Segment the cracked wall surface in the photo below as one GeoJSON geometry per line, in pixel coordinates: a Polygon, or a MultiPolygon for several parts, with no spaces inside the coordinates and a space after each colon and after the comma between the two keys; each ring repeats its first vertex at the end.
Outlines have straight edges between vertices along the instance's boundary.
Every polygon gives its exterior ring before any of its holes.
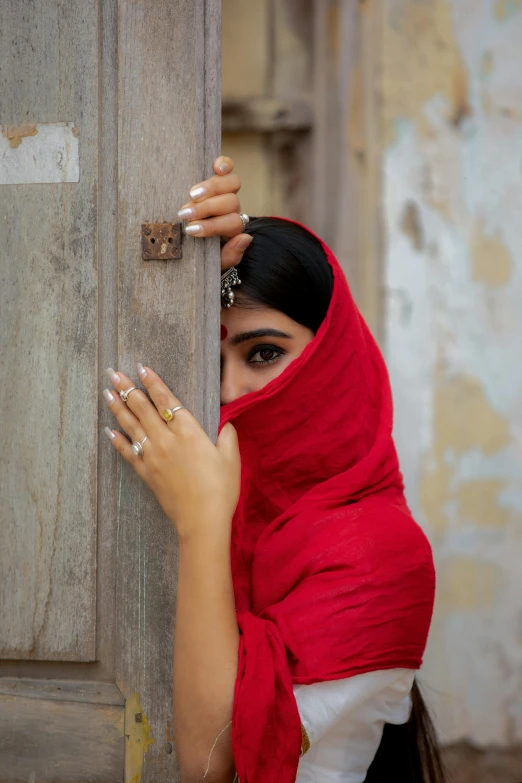
{"type": "Polygon", "coordinates": [[[522,742],[522,349],[522,3],[508,0],[385,0],[383,23],[382,103],[383,118],[383,189],[381,194],[385,236],[386,350],[395,396],[395,432],[410,504],[433,544],[438,572],[438,593],[435,615],[422,677],[445,741],[469,740],[479,745],[497,744],[507,746],[522,742]]]}

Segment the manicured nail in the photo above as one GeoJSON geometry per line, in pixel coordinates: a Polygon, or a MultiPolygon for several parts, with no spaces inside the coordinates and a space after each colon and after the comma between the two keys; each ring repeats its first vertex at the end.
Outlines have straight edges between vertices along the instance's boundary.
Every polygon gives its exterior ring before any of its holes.
{"type": "Polygon", "coordinates": [[[185,233],[191,235],[189,234],[194,234],[198,233],[202,231],[202,226],[199,224],[193,224],[185,227],[185,233]]]}
{"type": "Polygon", "coordinates": [[[111,404],[114,402],[115,398],[114,396],[109,389],[105,389],[103,392],[104,397],[107,402],[107,403],[111,404]]]}
{"type": "Polygon", "coordinates": [[[137,365],[139,376],[143,379],[147,377],[147,373],[145,369],[141,363],[138,363],[137,365]]]}
{"type": "Polygon", "coordinates": [[[218,169],[221,173],[227,173],[229,169],[229,164],[225,162],[219,164],[218,169]]]}
{"type": "Polygon", "coordinates": [[[236,248],[237,250],[244,251],[251,243],[254,237],[250,236],[249,237],[245,237],[243,238],[237,243],[236,248]]]}
{"type": "Polygon", "coordinates": [[[105,433],[108,438],[112,441],[114,440],[115,436],[113,432],[107,427],[105,427],[104,430],[105,433]]]}
{"type": "Polygon", "coordinates": [[[195,209],[190,207],[186,207],[181,209],[177,212],[178,217],[183,220],[187,219],[187,220],[193,217],[195,217],[196,213],[195,209]]]}
{"type": "Polygon", "coordinates": [[[201,197],[202,196],[206,193],[206,188],[202,186],[198,186],[189,191],[190,193],[191,198],[194,200],[201,197]]]}
{"type": "Polygon", "coordinates": [[[116,384],[120,382],[120,376],[115,372],[113,368],[110,367],[105,370],[107,376],[112,383],[116,384]]]}

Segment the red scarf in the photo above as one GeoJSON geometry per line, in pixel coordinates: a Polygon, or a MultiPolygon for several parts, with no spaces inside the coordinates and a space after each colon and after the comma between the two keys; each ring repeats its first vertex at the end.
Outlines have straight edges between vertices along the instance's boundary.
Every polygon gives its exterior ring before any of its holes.
{"type": "Polygon", "coordinates": [[[238,432],[242,465],[242,490],[232,527],[231,558],[240,641],[232,718],[232,750],[240,783],[295,783],[301,745],[301,722],[291,685],[344,678],[366,672],[397,667],[420,668],[432,614],[435,578],[430,545],[405,504],[401,474],[392,437],[392,399],[387,371],[379,349],[354,302],[342,270],[329,248],[322,242],[334,275],[333,293],[327,316],[304,352],[260,391],[252,392],[221,408],[221,427],[231,420],[238,432]]]}

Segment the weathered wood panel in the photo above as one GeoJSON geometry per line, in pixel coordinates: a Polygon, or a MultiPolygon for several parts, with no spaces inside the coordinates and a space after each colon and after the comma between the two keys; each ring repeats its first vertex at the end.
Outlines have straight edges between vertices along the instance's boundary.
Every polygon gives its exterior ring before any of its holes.
{"type": "Polygon", "coordinates": [[[72,682],[0,678],[0,774],[2,783],[26,783],[31,780],[40,783],[119,783],[122,779],[124,760],[124,699],[116,687],[105,683],[72,682]]]}
{"type": "MultiPolygon", "coordinates": [[[[102,376],[104,366],[119,367],[134,376],[138,359],[155,367],[214,437],[219,413],[219,242],[184,239],[183,261],[143,263],[140,252],[140,224],[146,220],[176,220],[176,211],[187,198],[189,186],[211,174],[212,160],[218,153],[220,119],[220,5],[218,1],[129,3],[112,0],[82,6],[55,2],[31,13],[10,2],[5,12],[9,24],[1,27],[11,49],[1,76],[12,107],[21,94],[20,111],[4,119],[9,126],[24,123],[74,121],[80,130],[80,184],[12,186],[18,200],[6,215],[12,222],[23,209],[34,223],[35,214],[46,218],[42,229],[40,267],[21,263],[19,249],[32,251],[27,240],[6,259],[3,276],[9,275],[9,322],[16,316],[27,340],[31,315],[23,312],[40,297],[43,310],[36,313],[38,357],[44,342],[51,355],[60,354],[59,368],[83,406],[65,421],[75,436],[75,449],[68,451],[67,431],[52,434],[62,451],[61,474],[37,439],[20,443],[29,465],[30,446],[50,460],[43,478],[44,511],[54,521],[49,502],[53,488],[60,487],[68,510],[82,500],[81,512],[63,519],[52,557],[45,557],[49,539],[36,540],[31,554],[31,535],[16,538],[14,527],[4,526],[8,543],[4,572],[14,598],[4,589],[4,604],[10,607],[14,600],[36,613],[23,591],[27,587],[36,602],[42,597],[49,617],[59,599],[63,607],[61,628],[49,626],[59,643],[70,616],[73,629],[88,621],[92,632],[89,655],[75,657],[56,651],[56,645],[43,652],[30,637],[25,661],[21,647],[7,651],[14,660],[3,660],[2,671],[17,675],[74,677],[79,671],[97,689],[96,676],[116,681],[126,696],[124,745],[105,757],[102,735],[92,732],[85,748],[100,764],[89,766],[79,750],[79,769],[62,767],[52,780],[141,780],[142,782],[173,779],[172,655],[176,580],[176,536],[151,494],[103,440],[97,443],[98,412],[102,424],[113,422],[99,394],[107,382],[102,376]],[[72,586],[55,579],[47,593],[45,578],[68,556],[65,526],[74,524],[77,540],[84,536],[83,548],[73,554],[83,570],[67,572],[72,586]],[[96,456],[99,461],[99,600],[95,601],[96,456]],[[94,661],[94,612],[99,625],[98,661],[94,661]],[[52,336],[39,334],[49,318],[56,328],[52,336]],[[66,362],[71,323],[78,327],[66,362]],[[23,283],[26,297],[18,298],[17,310],[13,303],[23,283]],[[47,273],[26,293],[34,275],[47,273]],[[21,52],[27,72],[18,78],[21,52]],[[44,257],[48,247],[56,249],[51,263],[44,257]],[[32,83],[25,99],[22,77],[32,83]],[[69,257],[71,249],[77,250],[78,268],[69,257]],[[78,226],[78,210],[82,207],[86,222],[78,226]],[[81,556],[89,549],[89,572],[81,556]],[[76,471],[75,482],[59,483],[76,471]],[[66,590],[82,591],[83,602],[66,590]],[[95,267],[95,252],[99,253],[100,267],[95,267]],[[73,661],[93,661],[86,666],[73,661]]],[[[16,742],[0,745],[0,780],[16,780],[12,757],[23,757],[25,738],[32,734],[35,749],[29,773],[21,761],[22,779],[44,780],[64,745],[74,748],[77,726],[88,731],[86,713],[81,710],[106,710],[105,704],[86,704],[75,686],[59,679],[34,687],[28,680],[5,682],[3,698],[8,712],[18,711],[16,742]],[[32,719],[24,703],[43,704],[52,717],[56,741],[45,756],[46,722],[32,719]],[[49,690],[61,691],[58,705],[48,708],[49,690]],[[74,712],[64,713],[64,701],[74,712]]],[[[62,388],[62,401],[69,402],[68,389],[56,384],[56,361],[43,369],[36,395],[40,410],[34,413],[26,405],[28,356],[34,355],[34,343],[14,370],[20,392],[9,408],[12,444],[16,416],[23,409],[25,430],[56,426],[51,389],[62,388]]],[[[11,481],[7,495],[14,513],[26,489],[11,481]]],[[[111,704],[121,737],[122,703],[111,704]]],[[[31,237],[28,224],[19,221],[24,237],[31,237]]],[[[13,365],[12,347],[5,362],[13,365]]]]}
{"type": "MultiPolygon", "coordinates": [[[[98,9],[96,0],[49,0],[35,5],[8,0],[0,5],[0,125],[14,127],[42,123],[73,122],[79,134],[80,176],[79,183],[3,185],[0,189],[0,308],[1,312],[0,355],[5,374],[1,413],[0,496],[2,543],[0,550],[0,655],[4,658],[75,661],[89,661],[95,658],[97,371],[97,247],[98,9]]],[[[24,129],[15,152],[24,150],[24,129]]]]}
{"type": "MultiPolygon", "coordinates": [[[[136,363],[140,361],[154,368],[212,435],[216,433],[219,410],[219,243],[184,237],[182,261],[146,262],[141,259],[140,233],[142,222],[175,220],[177,210],[188,198],[188,187],[212,174],[212,160],[219,152],[220,104],[220,3],[216,0],[173,2],[169,1],[118,3],[118,100],[119,104],[118,189],[120,194],[118,228],[118,353],[110,363],[137,379],[136,363]]],[[[111,490],[117,499],[116,682],[127,698],[129,726],[133,726],[133,713],[142,714],[141,733],[126,730],[126,780],[147,783],[171,780],[174,776],[172,693],[172,669],[177,555],[175,530],[146,486],[116,454],[111,452],[112,465],[118,465],[119,475],[111,490]]]]}
{"type": "Polygon", "coordinates": [[[70,701],[106,705],[115,705],[124,706],[125,702],[124,697],[116,686],[110,683],[102,682],[55,679],[47,679],[0,677],[0,695],[4,695],[47,700],[70,701]]]}

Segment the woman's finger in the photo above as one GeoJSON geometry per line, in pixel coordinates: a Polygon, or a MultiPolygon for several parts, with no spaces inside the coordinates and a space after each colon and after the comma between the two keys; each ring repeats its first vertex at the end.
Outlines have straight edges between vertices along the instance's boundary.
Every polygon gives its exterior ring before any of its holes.
{"type": "Polygon", "coordinates": [[[240,210],[240,203],[236,194],[228,193],[223,195],[212,197],[200,202],[191,202],[183,206],[177,213],[179,218],[183,220],[192,222],[196,220],[209,218],[215,216],[223,216],[229,214],[239,214],[240,210]]]}
{"type": "Polygon", "coordinates": [[[191,236],[200,237],[222,236],[227,237],[234,237],[243,230],[243,224],[239,214],[226,214],[228,215],[214,217],[192,223],[185,226],[185,233],[191,236]]]}
{"type": "MultiPolygon", "coordinates": [[[[134,389],[128,396],[127,401],[123,403],[135,417],[139,422],[147,435],[153,440],[159,439],[165,435],[165,423],[161,420],[155,407],[145,393],[139,389],[134,389]]],[[[136,385],[134,382],[122,373],[114,371],[111,367],[105,371],[116,391],[127,390],[136,385]]]]}
{"type": "Polygon", "coordinates": [[[213,168],[216,174],[221,176],[229,173],[233,171],[234,165],[232,159],[226,156],[222,155],[215,159],[213,164],[213,168]]]}
{"type": "Polygon", "coordinates": [[[237,193],[241,187],[241,182],[239,177],[232,173],[220,176],[216,175],[194,186],[190,190],[190,196],[193,201],[201,201],[212,196],[228,193],[237,193]]]}
{"type": "Polygon", "coordinates": [[[168,422],[169,429],[175,430],[179,425],[184,426],[191,420],[197,424],[196,420],[193,416],[187,409],[183,408],[172,414],[171,411],[182,404],[179,399],[175,396],[158,375],[151,368],[138,364],[138,371],[141,380],[148,392],[152,401],[161,417],[168,422]]]}
{"type": "Polygon", "coordinates": [[[221,270],[223,271],[237,265],[241,262],[244,252],[253,240],[253,236],[246,234],[241,234],[234,237],[224,244],[221,250],[221,270]]]}
{"type": "Polygon", "coordinates": [[[127,404],[122,401],[119,396],[109,389],[105,389],[103,393],[107,405],[123,430],[133,441],[141,440],[147,434],[140,422],[133,412],[128,408],[127,404]]]}
{"type": "MultiPolygon", "coordinates": [[[[147,472],[143,456],[139,456],[135,455],[132,449],[132,445],[124,435],[116,430],[112,430],[107,427],[103,430],[112,443],[115,449],[136,471],[139,476],[144,479],[147,472]]],[[[144,455],[149,445],[147,441],[143,444],[143,449],[144,455]]]]}

